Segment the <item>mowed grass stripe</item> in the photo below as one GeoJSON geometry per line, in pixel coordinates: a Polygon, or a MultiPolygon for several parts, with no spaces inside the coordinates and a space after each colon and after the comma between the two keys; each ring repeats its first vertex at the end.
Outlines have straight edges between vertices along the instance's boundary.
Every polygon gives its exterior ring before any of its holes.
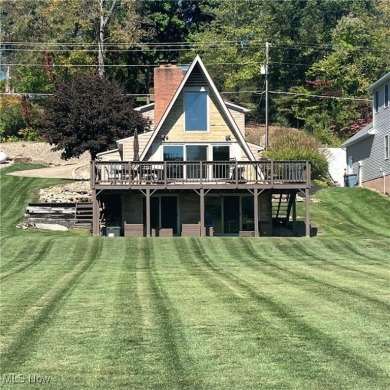
{"type": "Polygon", "coordinates": [[[344,239],[324,239],[312,242],[304,248],[308,254],[319,259],[323,263],[328,264],[332,267],[338,268],[338,272],[353,273],[357,273],[367,277],[381,278],[386,277],[383,270],[389,267],[390,254],[384,244],[382,248],[379,242],[376,248],[369,248],[363,243],[356,244],[351,245],[351,243],[344,239]]]}
{"type": "MultiPolygon", "coordinates": [[[[324,299],[332,295],[332,292],[341,298],[344,294],[346,303],[355,305],[354,309],[358,308],[367,314],[371,312],[371,306],[374,305],[380,309],[379,313],[390,309],[390,305],[386,300],[380,299],[376,296],[361,293],[356,284],[352,279],[353,288],[345,285],[348,280],[333,274],[332,282],[328,281],[326,275],[312,276],[313,270],[316,271],[316,267],[310,266],[303,264],[304,269],[301,268],[299,261],[287,262],[282,263],[268,260],[271,256],[267,256],[267,252],[265,252],[257,245],[250,245],[252,241],[242,241],[251,257],[273,268],[278,272],[273,273],[280,279],[287,283],[294,284],[300,288],[304,288],[306,282],[315,288],[310,287],[311,294],[322,294],[324,299]],[[294,268],[288,266],[292,263],[294,268]]],[[[277,246],[272,249],[272,257],[278,258],[278,253],[283,258],[286,252],[277,246]]],[[[302,246],[301,251],[292,249],[289,245],[289,252],[291,257],[299,258],[299,254],[305,251],[306,246],[302,246]]],[[[236,248],[232,246],[230,248],[233,252],[236,248]]]]}
{"type": "MultiPolygon", "coordinates": [[[[332,360],[346,367],[355,377],[360,378],[370,377],[372,381],[383,379],[383,374],[380,369],[370,362],[364,360],[364,357],[356,355],[351,351],[323,332],[307,323],[297,316],[290,309],[280,302],[267,295],[260,294],[251,284],[215,263],[209,253],[210,247],[204,247],[203,254],[198,256],[199,261],[205,265],[210,270],[219,278],[223,277],[225,280],[243,290],[257,303],[267,309],[272,317],[282,319],[290,326],[290,330],[296,334],[304,343],[308,343],[312,348],[316,349],[319,356],[325,357],[328,364],[332,360]]],[[[295,355],[291,357],[295,363],[302,357],[305,365],[309,364],[304,355],[295,355]]],[[[334,364],[334,369],[333,374],[335,374],[338,366],[334,364]]],[[[318,370],[318,367],[310,367],[313,371],[318,370]]],[[[194,241],[194,245],[200,246],[200,243],[194,241]]],[[[294,369],[294,375],[298,372],[294,369]]],[[[229,254],[226,250],[225,255],[229,254]]]]}
{"type": "MultiPolygon", "coordinates": [[[[245,274],[245,279],[262,292],[279,296],[279,300],[287,307],[295,307],[296,314],[312,321],[315,326],[327,334],[331,329],[334,337],[340,344],[345,344],[347,348],[362,356],[366,356],[379,367],[386,368],[386,359],[379,358],[370,352],[372,348],[372,341],[376,340],[378,344],[386,345],[390,342],[390,338],[388,326],[390,319],[387,311],[380,308],[376,309],[371,303],[363,300],[356,300],[354,296],[346,297],[341,296],[338,290],[333,290],[323,286],[319,280],[305,279],[287,275],[283,271],[288,267],[310,275],[314,272],[318,277],[322,276],[317,270],[317,263],[308,264],[298,260],[285,261],[281,262],[283,272],[268,261],[260,260],[260,267],[252,260],[257,257],[255,252],[249,256],[241,257],[242,261],[255,271],[249,276],[245,274]],[[264,279],[259,274],[267,274],[271,279],[266,281],[270,285],[273,277],[275,282],[271,290],[269,285],[264,289],[261,285],[264,279]],[[352,335],[356,337],[347,337],[352,335]],[[355,343],[358,338],[359,342],[355,343]]],[[[252,239],[251,243],[245,240],[244,245],[255,245],[256,241],[252,239]]],[[[338,276],[340,283],[348,279],[338,276]]],[[[326,281],[326,274],[321,277],[326,281]]],[[[365,286],[364,291],[370,290],[365,286]]],[[[273,259],[273,263],[279,263],[273,259]]]]}
{"type": "Polygon", "coordinates": [[[380,196],[369,190],[360,188],[334,188],[320,191],[315,194],[315,198],[320,199],[321,203],[311,205],[311,215],[312,221],[323,227],[325,235],[338,235],[344,236],[348,230],[348,236],[362,236],[366,237],[372,235],[379,236],[390,237],[390,200],[380,196]]]}
{"type": "Polygon", "coordinates": [[[44,260],[45,256],[50,250],[53,245],[54,238],[45,238],[41,240],[35,240],[35,242],[29,242],[24,246],[19,247],[20,251],[4,265],[1,265],[0,280],[1,283],[4,283],[4,280],[17,274],[25,271],[44,260]]]}
{"type": "MultiPolygon", "coordinates": [[[[245,289],[232,283],[224,277],[223,272],[216,272],[203,264],[202,260],[206,255],[200,241],[192,237],[174,241],[177,254],[182,254],[180,258],[187,272],[197,279],[200,285],[197,290],[209,290],[208,294],[202,294],[208,297],[208,301],[203,300],[204,304],[204,310],[200,305],[198,332],[199,344],[208,346],[205,359],[209,360],[209,366],[206,372],[210,377],[217,376],[220,389],[237,387],[248,388],[258,388],[262,386],[266,388],[287,388],[291,379],[277,358],[269,350],[274,347],[280,327],[280,323],[268,321],[267,312],[259,309],[245,289]],[[211,300],[215,309],[214,313],[208,313],[211,300]],[[206,312],[206,321],[202,320],[203,311],[206,312]]],[[[224,260],[230,264],[235,262],[222,244],[224,249],[220,251],[224,260]]],[[[217,255],[216,248],[221,246],[221,240],[213,242],[213,253],[218,260],[223,258],[217,255]]],[[[295,384],[304,385],[298,377],[295,384]]]]}
{"type": "Polygon", "coordinates": [[[188,388],[195,389],[199,387],[201,381],[200,376],[193,364],[191,357],[187,352],[189,348],[183,333],[183,325],[175,307],[174,297],[172,298],[168,295],[161,279],[167,280],[164,274],[160,275],[156,265],[156,260],[161,258],[158,254],[161,249],[154,246],[158,243],[153,239],[148,240],[143,240],[143,245],[140,249],[143,254],[143,263],[146,269],[149,294],[151,301],[151,308],[153,312],[152,320],[155,328],[159,335],[158,340],[161,343],[163,355],[163,359],[166,365],[164,378],[166,382],[160,384],[161,388],[173,389],[188,388]]]}
{"type": "Polygon", "coordinates": [[[46,329],[41,337],[41,341],[34,352],[25,363],[21,369],[28,371],[37,366],[40,372],[51,372],[54,388],[95,388],[108,389],[112,384],[112,378],[115,378],[115,383],[126,388],[132,377],[132,371],[140,361],[140,356],[132,361],[129,356],[134,344],[129,343],[137,318],[127,313],[126,309],[132,310],[134,306],[133,296],[129,294],[122,294],[122,287],[134,288],[129,279],[125,267],[127,253],[126,244],[123,239],[95,238],[102,247],[95,263],[89,268],[88,272],[84,272],[56,312],[52,315],[50,329],[46,329]]]}
{"type": "MultiPolygon", "coordinates": [[[[368,260],[364,262],[360,260],[365,255],[356,253],[351,253],[351,259],[347,259],[348,256],[340,257],[338,253],[338,248],[346,246],[343,240],[339,239],[330,241],[326,240],[322,240],[309,245],[303,246],[298,242],[296,252],[298,257],[300,252],[304,250],[318,260],[316,267],[312,267],[312,273],[318,273],[322,278],[324,277],[330,280],[342,278],[344,286],[358,287],[360,289],[365,286],[373,292],[377,291],[378,295],[383,294],[384,289],[389,286],[390,269],[388,268],[385,251],[375,251],[377,258],[384,259],[373,264],[368,260]],[[333,246],[335,252],[334,256],[329,255],[330,250],[333,246]]],[[[305,262],[299,261],[298,267],[303,268],[303,272],[312,265],[305,262]]]]}
{"type": "MultiPolygon", "coordinates": [[[[1,359],[3,372],[13,372],[28,356],[35,343],[38,341],[38,336],[42,329],[49,326],[48,318],[59,306],[61,302],[68,292],[74,287],[81,275],[91,267],[98,259],[101,248],[101,241],[90,239],[83,246],[85,250],[81,253],[81,260],[76,264],[71,272],[66,273],[51,286],[33,305],[29,306],[23,314],[13,326],[9,328],[6,335],[2,337],[1,344],[1,359]]],[[[80,258],[78,251],[74,250],[73,256],[80,258]]]]}

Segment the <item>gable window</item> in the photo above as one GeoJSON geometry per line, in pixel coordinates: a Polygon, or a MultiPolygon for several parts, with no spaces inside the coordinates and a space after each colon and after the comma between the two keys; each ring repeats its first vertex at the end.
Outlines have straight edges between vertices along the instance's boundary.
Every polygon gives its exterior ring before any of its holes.
{"type": "Polygon", "coordinates": [[[185,91],[184,102],[185,127],[185,131],[208,131],[208,110],[207,99],[208,95],[206,91],[185,91]]]}
{"type": "Polygon", "coordinates": [[[379,91],[375,91],[374,98],[374,111],[377,112],[378,112],[379,108],[379,91]]]}
{"type": "Polygon", "coordinates": [[[389,84],[386,84],[384,88],[384,106],[387,107],[389,106],[389,84]]]}
{"type": "Polygon", "coordinates": [[[385,135],[384,138],[384,157],[385,159],[389,159],[390,157],[390,139],[389,135],[385,135]]]}

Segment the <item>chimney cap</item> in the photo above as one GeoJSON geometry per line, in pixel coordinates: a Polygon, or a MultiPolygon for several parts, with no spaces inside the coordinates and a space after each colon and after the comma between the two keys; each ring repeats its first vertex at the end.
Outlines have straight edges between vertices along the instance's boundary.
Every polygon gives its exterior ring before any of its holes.
{"type": "Polygon", "coordinates": [[[160,67],[176,67],[178,62],[177,60],[170,60],[172,61],[164,60],[159,60],[158,63],[160,67]]]}

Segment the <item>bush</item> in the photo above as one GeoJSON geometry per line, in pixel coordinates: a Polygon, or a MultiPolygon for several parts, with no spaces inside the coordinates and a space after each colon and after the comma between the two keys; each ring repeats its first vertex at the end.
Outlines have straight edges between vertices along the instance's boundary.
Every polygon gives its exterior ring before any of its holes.
{"type": "Polygon", "coordinates": [[[1,114],[0,119],[0,137],[1,141],[6,141],[8,138],[17,136],[19,131],[24,128],[25,122],[23,117],[22,108],[19,99],[11,97],[4,97],[0,105],[0,110],[1,114]]]}
{"type": "Polygon", "coordinates": [[[263,152],[263,156],[269,158],[277,160],[308,160],[311,164],[311,179],[323,179],[328,176],[328,164],[326,152],[318,140],[300,130],[288,128],[278,128],[270,139],[270,150],[263,152]]]}
{"type": "Polygon", "coordinates": [[[38,130],[39,124],[43,111],[38,105],[30,103],[27,99],[21,99],[10,96],[6,96],[1,100],[0,107],[1,116],[0,117],[0,142],[10,142],[21,139],[28,141],[38,140],[39,136],[39,132],[38,130]]]}

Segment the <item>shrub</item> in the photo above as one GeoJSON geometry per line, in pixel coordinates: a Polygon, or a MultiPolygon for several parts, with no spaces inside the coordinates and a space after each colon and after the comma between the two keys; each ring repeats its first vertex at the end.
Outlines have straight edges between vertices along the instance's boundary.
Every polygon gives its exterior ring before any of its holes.
{"type": "Polygon", "coordinates": [[[280,128],[275,131],[274,132],[272,137],[270,137],[270,147],[268,151],[264,152],[262,156],[277,160],[310,160],[312,173],[311,175],[312,179],[322,179],[328,176],[328,164],[326,152],[318,140],[300,130],[288,128],[280,128]]]}
{"type": "Polygon", "coordinates": [[[1,141],[4,141],[11,137],[17,136],[19,131],[24,128],[25,122],[23,117],[22,108],[19,99],[11,97],[5,97],[1,99],[0,108],[1,115],[0,118],[0,137],[1,141]]]}

